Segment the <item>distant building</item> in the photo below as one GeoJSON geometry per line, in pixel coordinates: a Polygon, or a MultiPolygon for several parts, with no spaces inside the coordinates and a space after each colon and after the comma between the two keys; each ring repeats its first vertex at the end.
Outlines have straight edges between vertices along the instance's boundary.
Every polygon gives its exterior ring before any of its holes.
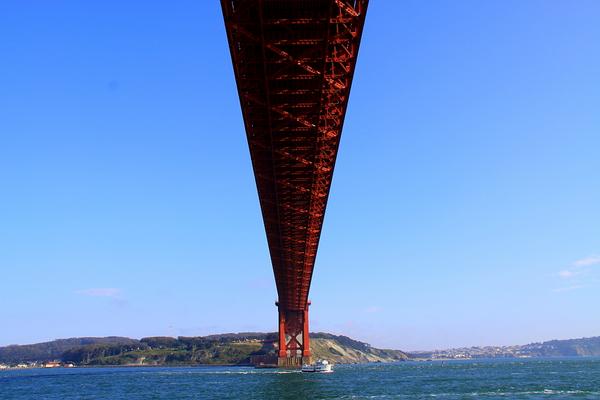
{"type": "Polygon", "coordinates": [[[61,365],[59,361],[50,361],[48,362],[47,362],[43,365],[45,369],[46,368],[53,368],[60,367],[61,365]]]}

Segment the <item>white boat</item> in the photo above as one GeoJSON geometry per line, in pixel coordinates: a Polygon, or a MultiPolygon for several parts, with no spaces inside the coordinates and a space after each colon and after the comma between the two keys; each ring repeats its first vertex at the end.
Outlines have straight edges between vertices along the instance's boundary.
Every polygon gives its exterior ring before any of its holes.
{"type": "Polygon", "coordinates": [[[304,364],[302,367],[302,372],[326,373],[330,373],[333,372],[332,365],[326,360],[318,360],[318,361],[312,364],[304,364]]]}

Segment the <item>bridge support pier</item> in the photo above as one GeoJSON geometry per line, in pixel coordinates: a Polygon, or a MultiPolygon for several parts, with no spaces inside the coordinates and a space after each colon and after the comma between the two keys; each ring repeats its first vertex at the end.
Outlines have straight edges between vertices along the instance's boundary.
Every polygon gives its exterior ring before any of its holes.
{"type": "Polygon", "coordinates": [[[300,368],[303,364],[311,362],[310,342],[309,333],[309,312],[308,308],[311,302],[308,302],[304,310],[289,310],[283,309],[277,302],[279,317],[278,363],[278,367],[287,368],[300,368]]]}

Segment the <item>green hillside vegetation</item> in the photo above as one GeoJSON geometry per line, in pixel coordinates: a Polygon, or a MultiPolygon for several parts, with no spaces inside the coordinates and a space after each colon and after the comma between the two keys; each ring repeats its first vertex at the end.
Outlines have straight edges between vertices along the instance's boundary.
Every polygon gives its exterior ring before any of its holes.
{"type": "Polygon", "coordinates": [[[139,341],[123,337],[84,337],[82,338],[59,339],[53,341],[35,344],[23,345],[13,345],[0,347],[0,363],[12,364],[22,362],[45,361],[50,361],[60,359],[65,352],[72,349],[80,347],[97,345],[110,347],[123,345],[135,347],[139,345],[139,341]]]}

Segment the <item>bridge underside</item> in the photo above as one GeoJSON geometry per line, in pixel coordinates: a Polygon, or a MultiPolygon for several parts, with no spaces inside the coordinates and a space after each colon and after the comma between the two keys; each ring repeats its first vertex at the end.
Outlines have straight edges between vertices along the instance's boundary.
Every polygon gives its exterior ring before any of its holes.
{"type": "Polygon", "coordinates": [[[368,0],[222,0],[221,2],[243,116],[278,293],[280,365],[295,365],[310,356],[308,332],[308,295],[338,148],[360,41],[368,0]]]}

